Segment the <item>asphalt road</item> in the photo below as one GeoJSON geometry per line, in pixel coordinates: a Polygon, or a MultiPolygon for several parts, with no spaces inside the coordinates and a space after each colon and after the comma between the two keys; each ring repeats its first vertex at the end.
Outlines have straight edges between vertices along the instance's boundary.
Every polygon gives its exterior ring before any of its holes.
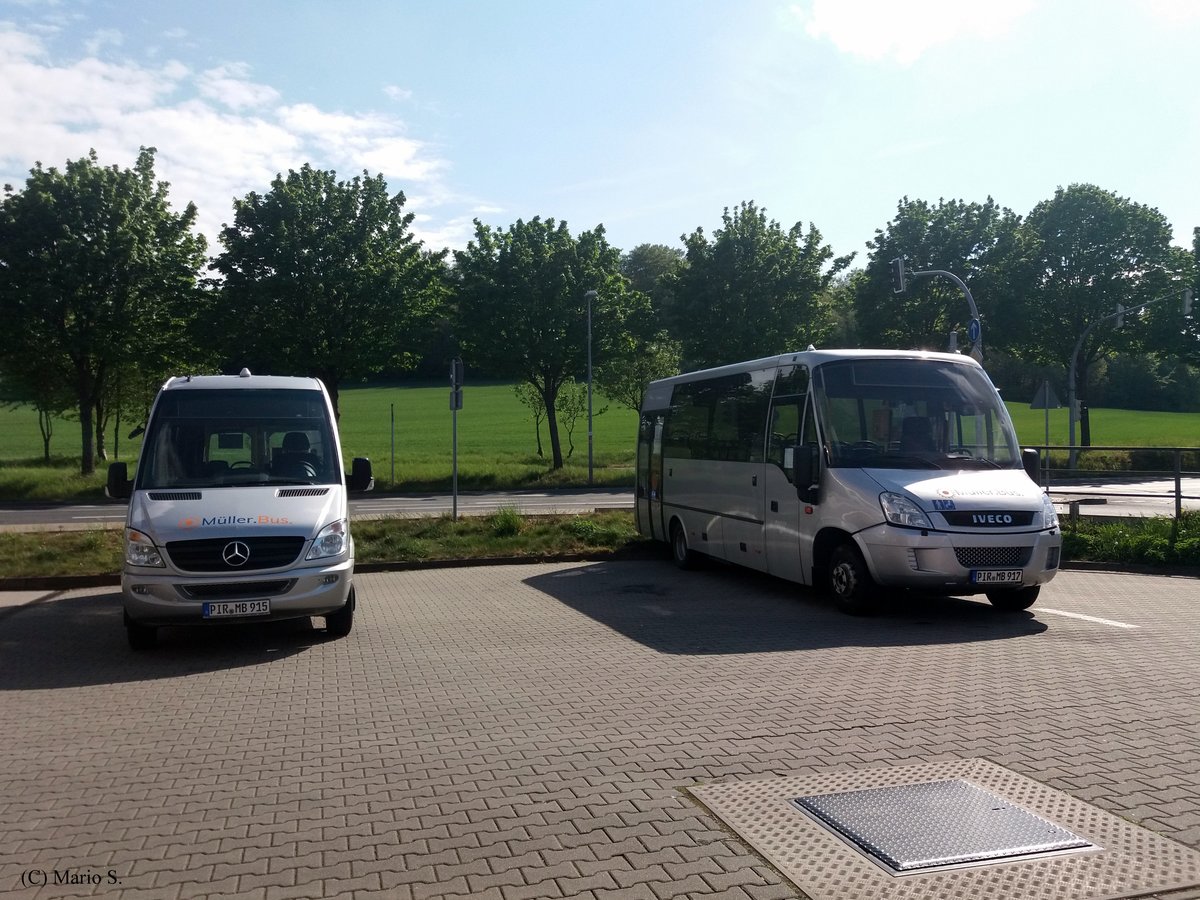
{"type": "MultiPolygon", "coordinates": [[[[458,502],[459,515],[479,515],[509,506],[530,514],[589,512],[596,509],[631,509],[633,501],[633,491],[626,489],[486,492],[459,493],[458,502]]],[[[0,531],[75,530],[99,527],[119,528],[125,520],[126,504],[117,502],[94,504],[7,504],[0,508],[0,531]]],[[[434,494],[378,495],[352,495],[350,502],[351,516],[356,519],[433,516],[452,513],[453,499],[450,494],[434,494]]]]}

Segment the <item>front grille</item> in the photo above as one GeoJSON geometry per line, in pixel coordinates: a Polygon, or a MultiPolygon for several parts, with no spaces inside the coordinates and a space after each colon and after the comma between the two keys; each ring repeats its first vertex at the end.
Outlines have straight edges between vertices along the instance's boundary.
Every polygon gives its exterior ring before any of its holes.
{"type": "Polygon", "coordinates": [[[202,494],[198,491],[165,491],[161,492],[150,492],[148,495],[150,500],[159,501],[179,501],[198,500],[202,499],[202,494]]]}
{"type": "Polygon", "coordinates": [[[168,542],[165,547],[175,567],[183,571],[202,572],[245,572],[286,566],[296,560],[305,543],[305,538],[301,536],[273,536],[269,537],[234,537],[168,542]],[[229,565],[224,557],[236,555],[229,552],[230,545],[236,543],[244,545],[247,555],[242,565],[229,565]]]}
{"type": "Polygon", "coordinates": [[[275,596],[287,593],[295,585],[296,579],[286,580],[208,584],[181,584],[176,586],[180,594],[193,599],[220,599],[275,596]]]}
{"type": "Polygon", "coordinates": [[[955,552],[958,562],[962,567],[970,569],[981,568],[1022,568],[1027,565],[1032,553],[1032,547],[955,547],[955,552]]]}
{"type": "Polygon", "coordinates": [[[323,496],[328,493],[329,488],[286,488],[278,490],[276,496],[281,498],[323,496]]]}
{"type": "Polygon", "coordinates": [[[942,511],[942,515],[950,525],[960,527],[993,528],[1028,526],[1032,524],[1034,516],[1034,511],[988,510],[960,511],[942,511]]]}

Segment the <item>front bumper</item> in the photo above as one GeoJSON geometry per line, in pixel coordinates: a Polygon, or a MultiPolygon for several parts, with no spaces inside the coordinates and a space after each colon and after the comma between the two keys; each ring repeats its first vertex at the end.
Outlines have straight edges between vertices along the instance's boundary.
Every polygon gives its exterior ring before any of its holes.
{"type": "Polygon", "coordinates": [[[1057,574],[1062,542],[1059,530],[1017,533],[985,534],[912,530],[879,524],[856,535],[873,578],[881,586],[900,587],[959,594],[981,593],[993,588],[1032,586],[1048,582],[1057,574]],[[982,585],[971,582],[971,573],[978,570],[1021,570],[1021,583],[982,585]]]}
{"type": "Polygon", "coordinates": [[[218,576],[187,575],[167,570],[155,570],[126,567],[122,574],[122,590],[125,613],[134,621],[148,625],[188,624],[192,623],[266,621],[324,615],[335,612],[344,606],[349,595],[353,570],[353,557],[331,565],[259,572],[239,576],[223,573],[218,576]],[[205,619],[202,614],[205,601],[268,599],[272,610],[266,615],[205,619]]]}

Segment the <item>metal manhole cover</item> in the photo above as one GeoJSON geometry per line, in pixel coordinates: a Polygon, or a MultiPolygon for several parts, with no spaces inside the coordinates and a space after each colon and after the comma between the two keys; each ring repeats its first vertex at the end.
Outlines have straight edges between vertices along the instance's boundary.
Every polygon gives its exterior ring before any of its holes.
{"type": "Polygon", "coordinates": [[[1094,844],[961,778],[798,797],[791,802],[895,874],[909,874],[1095,848],[1094,844]]]}

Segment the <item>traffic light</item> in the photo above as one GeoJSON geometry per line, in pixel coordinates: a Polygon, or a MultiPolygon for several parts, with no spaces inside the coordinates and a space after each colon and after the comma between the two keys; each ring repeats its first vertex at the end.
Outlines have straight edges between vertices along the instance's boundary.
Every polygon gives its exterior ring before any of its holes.
{"type": "Polygon", "coordinates": [[[1125,308],[1123,304],[1117,302],[1116,319],[1116,328],[1119,329],[1123,328],[1125,308]]]}
{"type": "Polygon", "coordinates": [[[906,289],[906,282],[903,257],[897,257],[891,261],[891,276],[893,291],[898,294],[903,293],[906,289]]]}
{"type": "Polygon", "coordinates": [[[1184,316],[1190,316],[1192,313],[1193,297],[1193,290],[1190,288],[1184,290],[1182,301],[1182,310],[1184,316]]]}

